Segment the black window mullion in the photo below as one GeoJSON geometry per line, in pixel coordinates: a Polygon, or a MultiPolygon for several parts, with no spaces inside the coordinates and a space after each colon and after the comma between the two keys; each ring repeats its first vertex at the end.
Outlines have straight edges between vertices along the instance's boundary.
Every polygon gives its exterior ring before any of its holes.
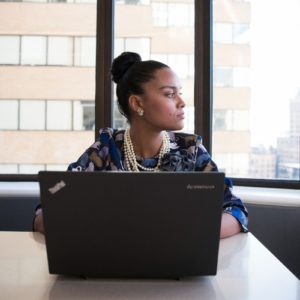
{"type": "Polygon", "coordinates": [[[103,127],[112,127],[112,86],[110,74],[111,63],[112,63],[114,24],[114,1],[108,0],[98,0],[97,5],[97,26],[96,33],[97,31],[96,44],[96,81],[95,88],[96,86],[95,101],[95,135],[97,138],[99,129],[103,127]]]}
{"type": "Polygon", "coordinates": [[[195,68],[194,100],[195,114],[195,133],[202,135],[204,145],[210,154],[212,150],[212,90],[213,92],[212,85],[212,0],[200,0],[198,1],[194,1],[195,7],[195,36],[194,40],[195,68]]]}

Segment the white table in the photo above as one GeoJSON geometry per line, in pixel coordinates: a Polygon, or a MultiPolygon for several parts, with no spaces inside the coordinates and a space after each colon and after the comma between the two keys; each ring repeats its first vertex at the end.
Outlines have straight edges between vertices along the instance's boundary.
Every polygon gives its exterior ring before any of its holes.
{"type": "Polygon", "coordinates": [[[246,299],[261,300],[268,299],[293,300],[300,300],[300,281],[278,260],[251,234],[240,234],[233,237],[221,240],[217,276],[211,276],[187,278],[179,280],[144,280],[132,279],[128,280],[102,279],[91,279],[85,280],[80,278],[50,275],[48,269],[44,237],[38,233],[24,232],[0,232],[0,300],[35,299],[73,299],[161,299],[203,299],[207,300],[214,299],[222,299],[239,300],[246,299]]]}

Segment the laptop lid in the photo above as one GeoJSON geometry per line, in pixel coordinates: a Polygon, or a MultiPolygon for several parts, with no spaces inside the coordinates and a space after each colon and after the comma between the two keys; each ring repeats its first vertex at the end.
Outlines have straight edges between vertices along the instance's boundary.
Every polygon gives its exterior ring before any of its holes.
{"type": "Polygon", "coordinates": [[[126,172],[53,172],[41,171],[39,175],[40,189],[44,218],[46,246],[50,273],[100,277],[137,278],[176,278],[184,276],[216,275],[223,198],[224,174],[215,172],[172,172],[142,173],[126,172]]]}

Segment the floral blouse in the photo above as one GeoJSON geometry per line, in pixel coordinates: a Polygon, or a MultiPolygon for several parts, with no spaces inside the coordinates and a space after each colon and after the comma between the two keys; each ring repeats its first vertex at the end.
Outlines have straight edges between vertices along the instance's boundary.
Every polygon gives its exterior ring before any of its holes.
{"type": "MultiPolygon", "coordinates": [[[[120,130],[109,128],[100,129],[99,136],[94,144],[85,151],[76,162],[72,163],[68,166],[68,171],[106,171],[111,170],[126,171],[124,163],[124,130],[120,130]]],[[[164,155],[160,167],[160,171],[218,171],[216,164],[212,160],[210,156],[203,145],[201,136],[179,132],[168,132],[170,140],[170,152],[164,155]]],[[[248,214],[247,210],[242,201],[232,193],[232,184],[230,178],[225,178],[224,189],[224,196],[223,211],[230,214],[236,218],[240,224],[243,232],[247,232],[248,214]]],[[[153,168],[157,165],[158,157],[142,159],[137,161],[145,167],[153,168]]]]}

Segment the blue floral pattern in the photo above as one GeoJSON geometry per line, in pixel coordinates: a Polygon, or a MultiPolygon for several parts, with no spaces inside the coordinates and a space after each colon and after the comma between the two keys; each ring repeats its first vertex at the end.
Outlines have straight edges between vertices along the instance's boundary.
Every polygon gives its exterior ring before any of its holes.
{"type": "MultiPolygon", "coordinates": [[[[111,170],[126,171],[124,164],[124,130],[120,130],[109,128],[104,128],[99,131],[99,136],[96,142],[84,152],[76,162],[69,164],[68,171],[106,171],[111,170]]],[[[217,165],[213,161],[203,145],[201,136],[177,132],[168,132],[170,139],[170,152],[164,155],[159,171],[218,171],[217,165]]],[[[232,215],[239,221],[243,232],[247,232],[248,212],[241,199],[234,195],[232,189],[232,183],[229,178],[225,178],[224,187],[224,196],[223,211],[232,215]]],[[[152,168],[157,165],[158,157],[139,160],[139,163],[145,167],[152,168]]]]}

